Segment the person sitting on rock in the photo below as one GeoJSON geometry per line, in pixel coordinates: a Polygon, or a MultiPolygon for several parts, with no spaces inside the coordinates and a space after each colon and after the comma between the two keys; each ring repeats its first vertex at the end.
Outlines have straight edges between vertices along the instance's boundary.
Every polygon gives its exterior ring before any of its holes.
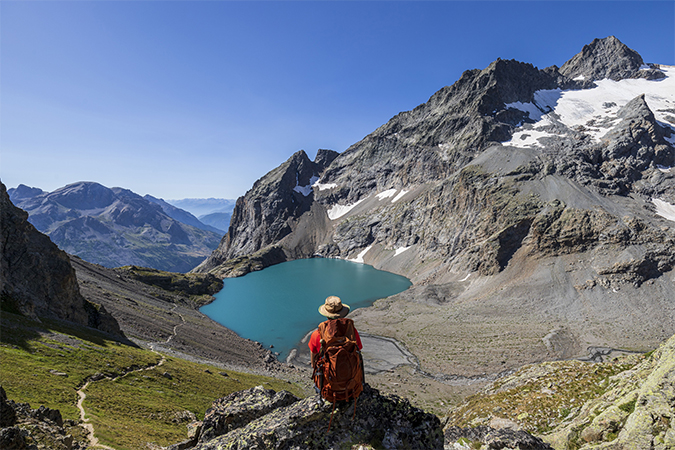
{"type": "Polygon", "coordinates": [[[312,377],[320,397],[330,402],[335,406],[336,402],[346,402],[352,400],[356,400],[363,390],[365,382],[363,360],[361,354],[362,345],[361,340],[352,320],[345,317],[350,312],[350,307],[342,303],[340,298],[336,296],[329,296],[318,312],[329,319],[318,325],[317,330],[312,333],[309,343],[313,372],[312,377]]]}
{"type": "MultiPolygon", "coordinates": [[[[320,306],[318,310],[320,314],[328,318],[328,320],[332,320],[346,317],[350,311],[349,305],[343,303],[339,297],[335,296],[329,296],[326,299],[324,304],[320,306]]],[[[309,341],[309,347],[311,354],[311,365],[313,369],[316,365],[321,351],[321,337],[319,329],[316,329],[312,334],[309,341]]],[[[363,346],[359,334],[355,327],[353,328],[355,340],[358,346],[358,349],[361,350],[363,346]]]]}

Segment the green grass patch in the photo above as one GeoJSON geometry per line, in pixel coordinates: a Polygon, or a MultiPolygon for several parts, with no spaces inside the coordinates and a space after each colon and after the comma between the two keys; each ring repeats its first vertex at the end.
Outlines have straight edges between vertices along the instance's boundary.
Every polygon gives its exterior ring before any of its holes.
{"type": "Polygon", "coordinates": [[[37,408],[41,405],[60,410],[64,419],[79,419],[79,412],[76,407],[77,399],[76,390],[84,384],[87,378],[97,373],[115,376],[133,368],[149,366],[160,361],[160,356],[146,350],[120,343],[90,329],[46,320],[41,324],[19,316],[3,313],[1,322],[2,332],[0,339],[0,381],[10,399],[30,404],[32,408],[37,408]]]}
{"type": "Polygon", "coordinates": [[[0,352],[0,381],[10,399],[30,404],[33,409],[41,405],[60,410],[64,419],[79,419],[77,390],[93,375],[101,373],[117,380],[103,379],[90,383],[85,392],[84,408],[102,444],[119,449],[147,449],[147,442],[164,446],[184,440],[186,436],[186,420],[184,412],[190,411],[201,420],[213,400],[237,391],[259,385],[276,390],[288,390],[301,397],[303,393],[301,388],[288,382],[266,377],[224,370],[214,366],[194,363],[176,358],[169,358],[159,367],[148,370],[138,370],[159,363],[162,355],[131,345],[125,345],[91,329],[51,321],[35,322],[23,317],[4,312],[1,319],[0,352]]]}
{"type": "Polygon", "coordinates": [[[635,410],[636,403],[637,399],[633,399],[633,400],[627,402],[620,405],[619,404],[619,409],[630,414],[632,414],[635,410]]]}
{"type": "Polygon", "coordinates": [[[104,380],[92,384],[86,391],[87,395],[84,406],[97,431],[97,436],[103,444],[111,445],[118,449],[145,449],[147,441],[163,446],[186,439],[186,421],[179,419],[184,411],[191,411],[200,421],[213,401],[230,393],[260,385],[273,390],[288,390],[301,397],[303,392],[294,385],[275,379],[224,370],[216,367],[188,362],[180,359],[168,358],[163,365],[151,370],[131,373],[114,381],[104,380]]]}

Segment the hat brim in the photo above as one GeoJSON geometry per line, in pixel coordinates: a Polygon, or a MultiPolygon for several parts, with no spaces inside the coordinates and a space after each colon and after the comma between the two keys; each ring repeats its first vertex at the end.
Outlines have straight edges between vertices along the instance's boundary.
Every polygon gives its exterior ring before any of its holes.
{"type": "Polygon", "coordinates": [[[325,309],[325,305],[321,305],[318,309],[319,313],[324,316],[331,319],[342,318],[348,315],[350,311],[350,309],[349,305],[342,303],[342,309],[336,314],[330,313],[325,309]]]}

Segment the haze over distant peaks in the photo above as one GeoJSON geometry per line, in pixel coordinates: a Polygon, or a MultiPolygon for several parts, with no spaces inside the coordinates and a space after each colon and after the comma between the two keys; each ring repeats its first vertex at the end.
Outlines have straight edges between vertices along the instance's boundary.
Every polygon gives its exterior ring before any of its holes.
{"type": "Polygon", "coordinates": [[[198,217],[216,213],[231,213],[237,200],[217,198],[186,198],[184,199],[169,199],[165,201],[170,204],[187,211],[198,217]]]}

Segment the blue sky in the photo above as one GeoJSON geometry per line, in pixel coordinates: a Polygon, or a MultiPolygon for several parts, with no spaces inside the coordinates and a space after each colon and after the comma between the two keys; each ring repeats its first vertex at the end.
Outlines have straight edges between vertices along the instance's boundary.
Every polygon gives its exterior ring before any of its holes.
{"type": "Polygon", "coordinates": [[[423,103],[437,90],[456,81],[465,69],[483,68],[498,57],[529,62],[540,68],[562,64],[594,39],[614,35],[641,54],[646,62],[675,65],[675,1],[534,1],[356,2],[104,1],[41,2],[1,1],[0,6],[0,178],[9,189],[21,183],[50,191],[75,181],[94,181],[168,199],[195,197],[235,198],[245,193],[256,180],[302,148],[313,158],[320,147],[343,151],[397,114],[423,103]]]}

